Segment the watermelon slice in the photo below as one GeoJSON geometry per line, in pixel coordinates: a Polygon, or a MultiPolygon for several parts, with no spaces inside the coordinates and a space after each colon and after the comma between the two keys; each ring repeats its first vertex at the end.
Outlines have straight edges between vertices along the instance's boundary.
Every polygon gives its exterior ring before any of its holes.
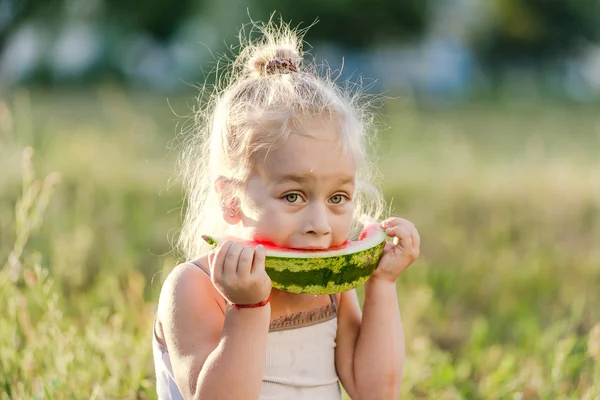
{"type": "MultiPolygon", "coordinates": [[[[349,241],[342,245],[325,250],[307,250],[289,249],[266,245],[266,260],[265,265],[266,271],[272,281],[273,287],[290,292],[311,294],[315,295],[339,293],[350,290],[364,283],[371,275],[377,266],[383,252],[387,235],[380,227],[377,221],[369,217],[363,216],[360,221],[365,225],[357,241],[349,241]]],[[[212,245],[217,245],[221,240],[213,236],[204,235],[203,239],[212,245]]],[[[247,245],[257,246],[259,242],[243,241],[247,245]]],[[[236,238],[227,238],[232,241],[236,238]]]]}

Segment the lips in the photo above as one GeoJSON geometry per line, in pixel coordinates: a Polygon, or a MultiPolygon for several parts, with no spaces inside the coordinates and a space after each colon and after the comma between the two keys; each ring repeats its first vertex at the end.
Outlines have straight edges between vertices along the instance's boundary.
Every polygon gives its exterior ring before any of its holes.
{"type": "Polygon", "coordinates": [[[292,249],[301,250],[326,250],[330,248],[327,246],[321,246],[313,245],[311,246],[295,246],[291,247],[292,249]]]}

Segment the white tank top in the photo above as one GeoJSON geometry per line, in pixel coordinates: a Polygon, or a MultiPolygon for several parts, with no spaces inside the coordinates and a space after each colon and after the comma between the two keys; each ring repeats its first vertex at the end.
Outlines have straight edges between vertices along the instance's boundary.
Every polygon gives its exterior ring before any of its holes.
{"type": "MultiPolygon", "coordinates": [[[[265,368],[259,400],[301,400],[306,399],[341,400],[341,391],[335,365],[335,341],[337,329],[337,310],[335,296],[331,295],[331,303],[323,307],[276,318],[271,322],[267,339],[265,368]]],[[[167,348],[157,338],[155,329],[153,329],[153,349],[158,400],[184,400],[175,382],[167,348]]],[[[196,264],[206,272],[209,273],[202,265],[196,264]]]]}

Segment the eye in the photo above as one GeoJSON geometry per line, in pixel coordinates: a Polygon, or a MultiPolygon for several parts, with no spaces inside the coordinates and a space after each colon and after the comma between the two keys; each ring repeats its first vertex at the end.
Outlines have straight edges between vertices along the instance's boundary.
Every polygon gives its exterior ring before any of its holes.
{"type": "Polygon", "coordinates": [[[299,199],[299,195],[296,193],[292,193],[288,194],[287,193],[284,197],[283,195],[283,199],[290,203],[296,203],[299,199]]]}
{"type": "Polygon", "coordinates": [[[330,202],[333,204],[339,204],[343,202],[346,198],[347,197],[341,194],[335,194],[337,195],[333,195],[330,199],[330,202]]]}

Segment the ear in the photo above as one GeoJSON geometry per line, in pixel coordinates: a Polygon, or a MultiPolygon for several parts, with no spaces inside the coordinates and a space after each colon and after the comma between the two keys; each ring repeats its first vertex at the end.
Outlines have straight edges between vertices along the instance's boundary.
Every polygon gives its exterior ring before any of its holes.
{"type": "Polygon", "coordinates": [[[232,179],[220,176],[215,180],[215,189],[219,198],[219,202],[221,206],[222,217],[228,224],[233,225],[237,224],[241,219],[241,214],[239,200],[235,195],[236,184],[232,179]]]}

